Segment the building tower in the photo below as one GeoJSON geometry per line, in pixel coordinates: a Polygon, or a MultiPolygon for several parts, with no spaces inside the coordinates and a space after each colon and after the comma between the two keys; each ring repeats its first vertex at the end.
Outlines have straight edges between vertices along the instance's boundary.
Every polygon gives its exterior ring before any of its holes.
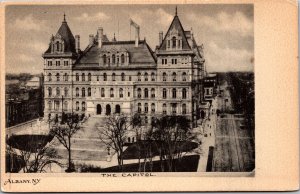
{"type": "Polygon", "coordinates": [[[44,87],[45,94],[44,97],[45,102],[44,115],[45,117],[49,117],[60,116],[64,112],[73,112],[73,84],[72,67],[80,53],[80,38],[78,34],[74,37],[67,23],[65,14],[61,25],[58,31],[55,36],[51,35],[49,46],[45,53],[42,55],[44,59],[44,76],[45,74],[44,87]]]}
{"type": "Polygon", "coordinates": [[[194,125],[196,124],[197,116],[197,112],[199,105],[199,86],[198,82],[200,73],[198,65],[201,58],[197,45],[193,37],[192,31],[185,31],[183,28],[177,13],[177,6],[176,8],[174,18],[164,38],[163,37],[163,32],[159,32],[159,45],[156,50],[157,60],[157,73],[160,80],[157,80],[161,83],[162,102],[161,106],[167,114],[178,114],[187,115],[192,120],[194,125]]]}

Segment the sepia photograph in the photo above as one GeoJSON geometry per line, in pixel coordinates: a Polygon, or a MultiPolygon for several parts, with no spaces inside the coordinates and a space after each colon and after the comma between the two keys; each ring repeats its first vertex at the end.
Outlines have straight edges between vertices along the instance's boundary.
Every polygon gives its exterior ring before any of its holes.
{"type": "Polygon", "coordinates": [[[225,176],[229,172],[255,172],[255,151],[254,26],[254,4],[168,4],[132,5],[8,5],[5,12],[5,173],[128,173],[129,176],[137,175],[151,176],[158,172],[170,173],[175,172],[219,172],[225,176]]]}

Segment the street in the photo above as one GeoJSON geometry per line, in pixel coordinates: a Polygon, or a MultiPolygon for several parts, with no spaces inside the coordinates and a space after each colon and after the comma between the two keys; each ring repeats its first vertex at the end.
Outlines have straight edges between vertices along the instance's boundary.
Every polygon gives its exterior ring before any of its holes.
{"type": "Polygon", "coordinates": [[[213,162],[213,171],[220,172],[241,172],[250,171],[254,169],[255,152],[254,151],[254,141],[251,133],[248,131],[247,126],[244,126],[244,120],[243,115],[239,114],[229,114],[233,109],[230,94],[228,90],[227,81],[225,84],[220,87],[223,91],[223,95],[220,95],[217,100],[219,107],[223,113],[217,118],[217,126],[215,132],[215,144],[213,162]]]}

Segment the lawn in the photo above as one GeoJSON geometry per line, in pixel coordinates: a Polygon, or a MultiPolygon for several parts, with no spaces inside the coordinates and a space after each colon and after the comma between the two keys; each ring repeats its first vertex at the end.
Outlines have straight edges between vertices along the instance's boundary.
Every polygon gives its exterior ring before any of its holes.
{"type": "MultiPolygon", "coordinates": [[[[151,155],[152,157],[157,156],[159,156],[159,152],[161,145],[165,142],[155,141],[144,141],[146,140],[142,141],[136,142],[130,145],[129,146],[124,152],[123,155],[123,159],[132,159],[145,158],[148,153],[149,155],[149,150],[151,147],[151,155]]],[[[198,144],[194,142],[186,141],[179,141],[181,142],[176,142],[177,144],[177,150],[179,150],[182,152],[187,152],[192,150],[198,147],[198,144]]]]}
{"type": "MultiPolygon", "coordinates": [[[[196,172],[197,170],[200,157],[199,155],[192,155],[190,156],[185,156],[180,160],[177,159],[175,163],[176,163],[176,172],[196,172]]],[[[108,173],[117,172],[121,172],[118,167],[119,166],[108,167],[110,168],[104,168],[102,169],[98,167],[88,166],[82,166],[81,172],[110,172],[108,173]]],[[[152,171],[151,171],[149,163],[146,164],[146,167],[145,172],[162,172],[161,168],[160,161],[153,161],[152,167],[152,171]]],[[[135,164],[127,164],[123,165],[123,168],[122,172],[138,172],[139,164],[137,163],[133,163],[135,164]]],[[[165,161],[164,164],[164,169],[167,169],[167,165],[165,161]]],[[[144,163],[141,163],[142,168],[144,165],[144,163]]]]}

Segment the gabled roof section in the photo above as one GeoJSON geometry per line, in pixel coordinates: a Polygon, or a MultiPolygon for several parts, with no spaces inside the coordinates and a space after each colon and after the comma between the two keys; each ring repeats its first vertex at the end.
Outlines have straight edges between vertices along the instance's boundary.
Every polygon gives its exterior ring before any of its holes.
{"type": "MultiPolygon", "coordinates": [[[[58,31],[55,36],[55,37],[59,37],[59,36],[63,39],[65,44],[65,48],[64,52],[71,52],[76,53],[75,44],[75,39],[65,19],[65,17],[58,31]]],[[[49,47],[45,53],[51,53],[51,45],[49,45],[49,47]]]]}
{"type": "Polygon", "coordinates": [[[185,50],[190,50],[191,48],[187,40],[186,34],[183,28],[178,16],[176,14],[166,34],[158,50],[166,50],[167,44],[167,38],[171,30],[171,29],[175,28],[178,32],[179,34],[182,38],[182,49],[185,50]]]}
{"type": "Polygon", "coordinates": [[[125,51],[128,52],[129,56],[129,62],[130,60],[129,66],[134,65],[142,66],[147,64],[153,66],[157,65],[156,64],[156,57],[151,49],[145,40],[140,40],[139,43],[138,47],[135,47],[135,41],[123,41],[107,42],[103,42],[102,48],[98,48],[98,44],[94,44],[86,49],[77,61],[74,68],[84,68],[85,66],[88,68],[90,64],[94,64],[98,66],[99,68],[99,58],[101,54],[110,51],[121,52],[125,51]]]}

